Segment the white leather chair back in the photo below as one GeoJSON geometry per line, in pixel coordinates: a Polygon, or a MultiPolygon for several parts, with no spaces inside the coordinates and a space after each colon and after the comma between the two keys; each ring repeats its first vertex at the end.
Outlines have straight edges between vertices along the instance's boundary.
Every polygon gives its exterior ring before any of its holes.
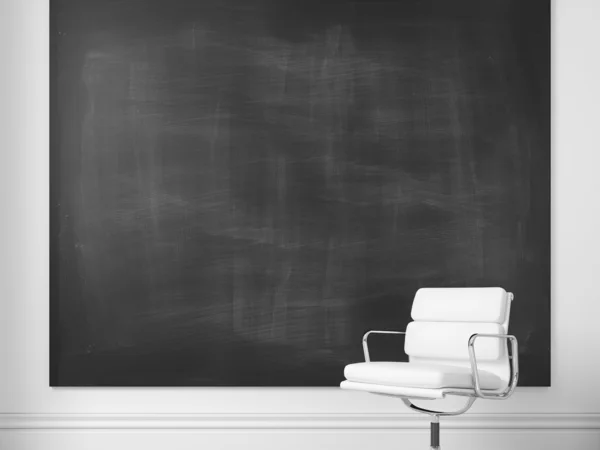
{"type": "MultiPolygon", "coordinates": [[[[406,327],[405,352],[409,357],[411,362],[458,365],[470,367],[468,344],[469,337],[475,333],[496,334],[507,334],[512,296],[503,289],[495,288],[423,288],[417,291],[413,304],[411,314],[413,321],[406,327]]],[[[479,368],[496,374],[508,384],[510,374],[508,361],[507,340],[503,339],[481,337],[475,341],[475,351],[479,368]]]]}

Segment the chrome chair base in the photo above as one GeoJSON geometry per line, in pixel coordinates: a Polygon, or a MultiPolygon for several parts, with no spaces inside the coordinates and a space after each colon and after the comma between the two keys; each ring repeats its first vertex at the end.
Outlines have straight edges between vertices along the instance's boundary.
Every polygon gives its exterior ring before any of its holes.
{"type": "Polygon", "coordinates": [[[427,414],[431,416],[430,428],[431,450],[440,450],[440,424],[439,420],[440,416],[454,416],[459,415],[467,411],[473,404],[476,398],[469,398],[465,405],[459,410],[444,412],[430,410],[416,406],[408,398],[402,398],[402,401],[411,409],[420,413],[427,414]]]}

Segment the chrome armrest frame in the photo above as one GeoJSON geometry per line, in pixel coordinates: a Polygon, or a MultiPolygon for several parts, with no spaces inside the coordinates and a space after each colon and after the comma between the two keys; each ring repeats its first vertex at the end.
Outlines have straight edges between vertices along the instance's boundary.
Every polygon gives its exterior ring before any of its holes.
{"type": "Polygon", "coordinates": [[[372,334],[406,334],[406,331],[396,331],[376,330],[372,330],[367,332],[363,335],[362,342],[363,350],[364,354],[365,362],[370,362],[370,356],[368,346],[368,337],[372,334]]]}
{"type": "Polygon", "coordinates": [[[511,396],[517,385],[519,375],[518,354],[518,343],[515,335],[497,334],[473,334],[469,339],[468,346],[472,375],[474,383],[474,389],[477,397],[488,399],[505,399],[511,396]],[[476,339],[480,337],[507,339],[511,344],[511,355],[509,355],[511,376],[509,384],[505,390],[501,392],[496,392],[484,393],[481,389],[474,346],[476,339]]]}

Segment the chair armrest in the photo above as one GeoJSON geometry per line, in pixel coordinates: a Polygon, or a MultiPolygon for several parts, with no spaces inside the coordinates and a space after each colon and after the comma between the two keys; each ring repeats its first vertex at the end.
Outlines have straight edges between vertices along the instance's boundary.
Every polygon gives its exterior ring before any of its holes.
{"type": "Polygon", "coordinates": [[[363,335],[362,342],[363,349],[365,360],[365,362],[370,362],[370,356],[368,346],[368,337],[372,334],[406,334],[406,332],[404,331],[396,331],[374,330],[370,330],[372,331],[368,331],[363,335]]]}
{"type": "Polygon", "coordinates": [[[474,389],[477,396],[481,398],[492,399],[505,399],[511,396],[516,387],[519,375],[518,358],[518,343],[516,337],[512,335],[496,334],[473,334],[469,339],[468,346],[471,368],[474,384],[474,389]],[[475,340],[480,337],[507,339],[511,344],[511,355],[509,355],[510,363],[511,375],[509,384],[504,392],[498,393],[485,393],[481,390],[476,358],[474,347],[475,340]]]}

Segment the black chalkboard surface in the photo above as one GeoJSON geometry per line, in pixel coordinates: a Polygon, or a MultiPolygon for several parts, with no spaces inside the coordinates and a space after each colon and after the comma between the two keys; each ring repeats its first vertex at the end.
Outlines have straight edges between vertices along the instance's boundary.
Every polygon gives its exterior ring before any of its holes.
{"type": "MultiPolygon", "coordinates": [[[[343,365],[362,360],[360,338],[367,329],[405,329],[416,289],[429,286],[500,286],[515,293],[510,331],[520,340],[521,386],[550,385],[550,2],[546,0],[403,0],[382,2],[338,0],[52,0],[51,11],[51,384],[57,386],[117,385],[228,386],[336,386],[343,378],[343,365]]],[[[381,339],[372,357],[403,360],[402,341],[381,339]]]]}

